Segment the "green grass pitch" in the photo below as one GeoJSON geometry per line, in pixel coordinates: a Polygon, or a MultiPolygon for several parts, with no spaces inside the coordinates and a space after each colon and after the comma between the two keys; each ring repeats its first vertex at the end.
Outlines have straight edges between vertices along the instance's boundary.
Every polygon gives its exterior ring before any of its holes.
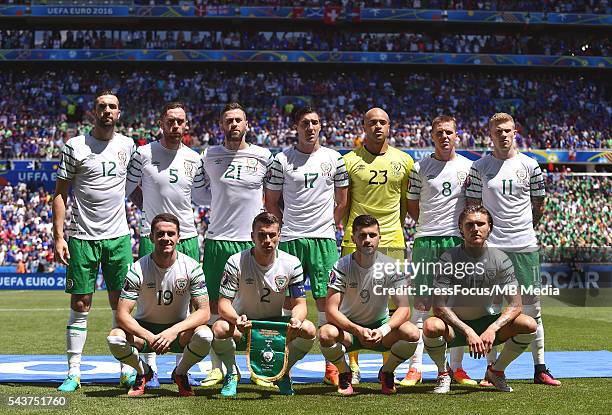
{"type": "MultiPolygon", "coordinates": [[[[562,414],[606,414],[612,412],[612,379],[563,379],[563,387],[557,388],[534,385],[528,381],[511,381],[516,392],[509,394],[454,385],[450,395],[434,396],[430,394],[433,384],[428,383],[412,388],[400,388],[396,396],[381,396],[379,384],[364,384],[356,388],[357,395],[345,399],[337,395],[334,388],[320,384],[296,385],[297,396],[284,397],[268,390],[251,385],[239,385],[237,399],[221,399],[217,389],[196,388],[196,398],[178,399],[175,385],[163,385],[162,389],[149,392],[136,402],[126,397],[125,392],[114,385],[85,386],[74,394],[65,395],[70,398],[69,409],[40,411],[45,414],[123,414],[136,413],[149,414],[233,413],[237,414],[250,413],[292,414],[315,413],[360,414],[368,413],[391,414],[562,414]]],[[[64,354],[65,342],[65,325],[68,313],[68,295],[57,291],[0,291],[0,309],[2,354],[64,354]]],[[[612,331],[612,307],[582,308],[552,304],[544,308],[543,317],[545,323],[547,350],[611,350],[610,335],[612,331]]],[[[88,325],[88,337],[84,355],[108,354],[105,340],[111,315],[105,292],[95,294],[88,325]]],[[[0,396],[56,395],[55,385],[0,384],[0,396]]],[[[13,410],[0,405],[0,414],[28,414],[29,410],[13,410]]],[[[309,299],[310,320],[317,321],[314,303],[309,299]]],[[[312,353],[319,353],[318,345],[314,346],[312,353]]]]}

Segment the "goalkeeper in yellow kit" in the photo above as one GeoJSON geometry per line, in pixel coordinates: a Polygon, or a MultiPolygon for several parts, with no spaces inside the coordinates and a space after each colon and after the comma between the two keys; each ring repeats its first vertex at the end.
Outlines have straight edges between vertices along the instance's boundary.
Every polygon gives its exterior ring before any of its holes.
{"type": "MultiPolygon", "coordinates": [[[[405,260],[405,242],[403,234],[403,225],[407,211],[406,191],[409,177],[414,161],[408,154],[389,145],[390,121],[388,114],[380,108],[371,108],[364,116],[365,139],[362,147],[357,148],[344,156],[346,167],[349,177],[349,212],[344,224],[345,230],[342,246],[342,257],[355,251],[355,245],[352,241],[352,222],[357,216],[367,214],[374,216],[380,224],[381,241],[378,249],[381,253],[401,261],[405,260]]],[[[357,352],[349,353],[353,384],[359,383],[360,375],[357,352]]],[[[326,378],[328,384],[333,380],[326,378]]]]}

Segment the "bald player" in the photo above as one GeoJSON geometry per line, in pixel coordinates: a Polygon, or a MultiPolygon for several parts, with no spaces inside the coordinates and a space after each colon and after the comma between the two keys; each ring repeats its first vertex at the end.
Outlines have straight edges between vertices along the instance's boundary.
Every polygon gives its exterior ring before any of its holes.
{"type": "MultiPolygon", "coordinates": [[[[345,223],[345,232],[342,244],[342,257],[355,251],[356,247],[352,237],[352,223],[358,215],[372,215],[379,221],[381,239],[378,250],[387,256],[403,262],[405,258],[405,242],[403,232],[403,225],[407,211],[406,191],[409,180],[409,175],[414,163],[409,155],[389,145],[390,121],[388,114],[381,108],[373,108],[365,113],[363,125],[365,136],[364,145],[343,156],[349,177],[349,211],[345,223]]],[[[349,353],[353,384],[358,384],[360,380],[360,372],[358,364],[358,352],[349,353]]]]}

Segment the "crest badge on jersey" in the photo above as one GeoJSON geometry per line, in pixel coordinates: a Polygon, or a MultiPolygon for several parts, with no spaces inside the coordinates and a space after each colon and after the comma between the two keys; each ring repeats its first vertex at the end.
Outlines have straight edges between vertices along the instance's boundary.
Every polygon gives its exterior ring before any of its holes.
{"type": "Polygon", "coordinates": [[[516,171],[516,175],[518,178],[520,183],[525,183],[528,176],[528,172],[524,169],[520,169],[516,171]]]}
{"type": "Polygon", "coordinates": [[[401,171],[402,167],[400,163],[396,161],[391,161],[390,163],[392,168],[392,172],[394,176],[398,177],[401,176],[401,171]]]}
{"type": "Polygon", "coordinates": [[[185,277],[180,277],[175,280],[174,287],[176,293],[180,295],[184,295],[186,293],[188,285],[188,279],[185,277]]]}
{"type": "Polygon", "coordinates": [[[255,174],[257,171],[258,165],[258,161],[257,159],[252,157],[248,157],[246,160],[246,171],[250,174],[255,174]]]}
{"type": "Polygon", "coordinates": [[[463,171],[458,171],[457,173],[457,177],[459,184],[459,186],[463,186],[466,184],[468,176],[468,173],[463,171]]]}
{"type": "Polygon", "coordinates": [[[285,289],[286,289],[289,280],[287,276],[283,275],[278,275],[274,277],[274,282],[276,286],[276,287],[279,292],[285,289]]]}
{"type": "Polygon", "coordinates": [[[195,167],[193,162],[191,161],[186,160],[185,162],[184,160],[184,168],[185,174],[189,179],[193,179],[193,178],[195,175],[195,167]]]}
{"type": "Polygon", "coordinates": [[[326,178],[331,178],[332,165],[328,162],[322,162],[320,166],[321,168],[322,176],[326,178]]]}
{"type": "Polygon", "coordinates": [[[127,157],[127,153],[124,151],[122,150],[117,153],[117,156],[121,167],[127,167],[127,161],[128,163],[127,157]]]}

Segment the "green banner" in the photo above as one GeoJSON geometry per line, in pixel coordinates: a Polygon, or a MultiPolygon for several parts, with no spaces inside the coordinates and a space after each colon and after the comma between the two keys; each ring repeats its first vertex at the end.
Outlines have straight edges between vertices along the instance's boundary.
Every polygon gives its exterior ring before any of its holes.
{"type": "Polygon", "coordinates": [[[273,382],[283,377],[287,368],[287,360],[288,356],[286,335],[288,326],[287,322],[256,321],[252,321],[252,327],[248,332],[247,357],[247,364],[250,372],[251,378],[258,378],[265,381],[273,382]]]}

